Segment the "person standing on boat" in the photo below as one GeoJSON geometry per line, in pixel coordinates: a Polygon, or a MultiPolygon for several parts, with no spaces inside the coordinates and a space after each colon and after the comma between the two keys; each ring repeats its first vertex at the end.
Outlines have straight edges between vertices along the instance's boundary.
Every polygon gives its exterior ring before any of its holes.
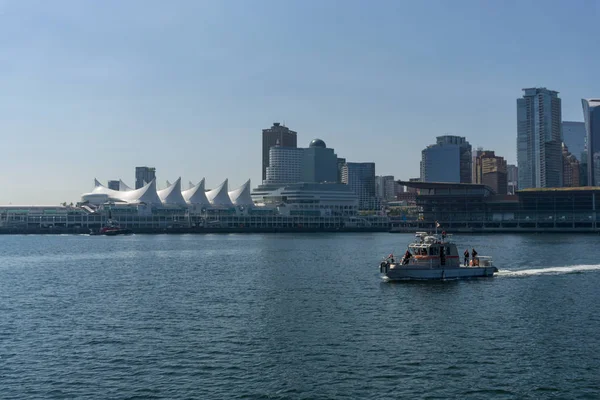
{"type": "Polygon", "coordinates": [[[404,256],[402,261],[402,265],[407,265],[409,263],[409,259],[410,259],[412,255],[411,254],[409,251],[410,250],[407,250],[404,256]]]}
{"type": "Polygon", "coordinates": [[[468,266],[469,256],[469,252],[467,248],[464,253],[464,266],[468,266]]]}
{"type": "Polygon", "coordinates": [[[472,250],[472,254],[473,266],[478,265],[478,259],[476,258],[477,254],[478,254],[474,248],[472,250]]]}

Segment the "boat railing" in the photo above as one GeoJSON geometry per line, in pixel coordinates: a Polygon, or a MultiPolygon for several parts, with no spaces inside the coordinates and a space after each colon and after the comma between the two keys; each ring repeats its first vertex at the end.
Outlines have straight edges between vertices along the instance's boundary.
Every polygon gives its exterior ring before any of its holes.
{"type": "Polygon", "coordinates": [[[475,259],[471,259],[469,263],[469,266],[480,267],[489,267],[493,266],[493,261],[491,256],[477,256],[473,258],[475,259]]]}
{"type": "Polygon", "coordinates": [[[407,260],[404,259],[404,255],[396,260],[396,263],[402,265],[413,265],[423,267],[421,266],[426,266],[433,267],[435,263],[434,264],[434,259],[430,257],[422,258],[418,256],[412,256],[407,260]]]}

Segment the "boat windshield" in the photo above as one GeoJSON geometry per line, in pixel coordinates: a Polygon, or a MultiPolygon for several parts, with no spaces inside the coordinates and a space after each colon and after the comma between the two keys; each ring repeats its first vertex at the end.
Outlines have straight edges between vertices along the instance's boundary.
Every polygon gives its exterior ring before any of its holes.
{"type": "Polygon", "coordinates": [[[427,246],[422,246],[416,245],[418,246],[411,246],[410,245],[409,250],[412,255],[428,255],[427,246]]]}
{"type": "Polygon", "coordinates": [[[440,247],[444,247],[444,255],[451,255],[451,247],[446,245],[445,246],[429,245],[425,245],[417,244],[409,246],[409,252],[413,255],[425,255],[436,256],[440,255],[440,247]]]}

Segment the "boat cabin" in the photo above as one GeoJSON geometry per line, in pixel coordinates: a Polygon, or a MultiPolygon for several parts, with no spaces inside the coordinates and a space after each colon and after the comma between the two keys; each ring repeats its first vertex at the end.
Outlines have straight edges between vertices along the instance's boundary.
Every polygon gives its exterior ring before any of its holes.
{"type": "Polygon", "coordinates": [[[431,235],[424,232],[417,232],[416,236],[417,240],[408,246],[408,250],[411,255],[407,263],[403,260],[404,264],[429,266],[430,267],[446,266],[449,267],[460,267],[460,260],[457,248],[455,244],[450,242],[446,239],[448,235],[431,235]]]}

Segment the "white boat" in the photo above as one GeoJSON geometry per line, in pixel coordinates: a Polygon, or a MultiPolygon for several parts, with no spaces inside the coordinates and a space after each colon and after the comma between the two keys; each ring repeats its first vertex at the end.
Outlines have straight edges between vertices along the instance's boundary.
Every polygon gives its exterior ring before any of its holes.
{"type": "Polygon", "coordinates": [[[461,259],[456,245],[447,239],[450,235],[429,234],[425,232],[417,232],[415,241],[408,246],[408,250],[399,261],[391,254],[380,263],[380,271],[387,280],[394,281],[417,280],[444,280],[465,279],[481,277],[492,277],[498,270],[493,265],[492,257],[477,255],[469,259],[467,265],[461,259]]]}

